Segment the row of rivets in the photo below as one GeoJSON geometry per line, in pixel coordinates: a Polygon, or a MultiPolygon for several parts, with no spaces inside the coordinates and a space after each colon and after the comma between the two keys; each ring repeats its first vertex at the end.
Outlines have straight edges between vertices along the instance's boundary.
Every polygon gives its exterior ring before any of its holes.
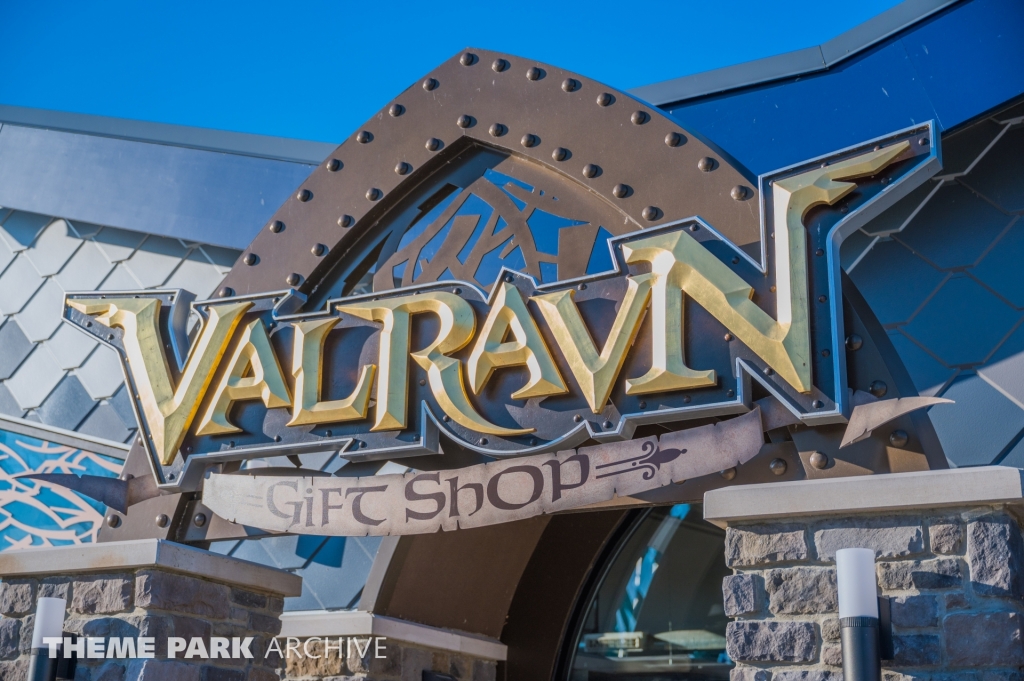
{"type": "MultiPolygon", "coordinates": [[[[666,134],[665,145],[672,147],[680,146],[686,142],[686,138],[676,131],[666,134]]],[[[582,87],[582,83],[574,78],[566,78],[561,85],[564,92],[574,92],[582,87]]],[[[698,161],[698,169],[708,173],[717,167],[716,161],[708,156],[698,161]]],[[[528,69],[526,75],[529,80],[535,81],[543,79],[547,74],[543,69],[535,66],[528,69]]],[[[613,188],[613,194],[618,198],[624,198],[632,194],[632,187],[620,183],[613,188]]],[[[643,111],[636,111],[631,116],[631,123],[641,126],[650,120],[650,115],[643,111]]],[[[571,151],[558,146],[552,153],[552,159],[560,162],[571,158],[571,151]]],[[[596,102],[599,106],[606,107],[612,105],[616,100],[613,94],[604,92],[597,97],[596,102]]],[[[645,220],[654,220],[662,214],[659,208],[649,206],[641,211],[645,220]]],[[[594,164],[587,164],[582,171],[586,178],[594,178],[601,174],[601,168],[594,164]]],[[[526,134],[521,139],[521,144],[528,149],[540,143],[540,138],[533,134],[526,134]]],[[[504,124],[493,123],[488,132],[495,137],[503,136],[509,130],[504,124]]],[[[456,120],[457,125],[462,128],[472,127],[477,121],[465,113],[456,120]]],[[[496,72],[503,72],[510,68],[510,62],[499,58],[492,63],[492,69],[496,72]]],[[[470,67],[478,61],[475,54],[466,52],[460,58],[460,64],[470,67]]],[[[444,143],[435,137],[426,142],[426,148],[431,152],[443,149],[444,143]]],[[[439,87],[440,82],[430,76],[421,83],[425,91],[431,91],[439,87]]],[[[389,109],[389,113],[393,118],[403,115],[406,110],[403,105],[394,102],[389,109]]],[[[365,144],[373,141],[374,137],[369,131],[363,130],[356,135],[356,141],[365,144]]],[[[731,192],[734,199],[741,200],[747,198],[747,188],[738,185],[731,192]]],[[[412,171],[412,165],[401,161],[395,168],[396,174],[405,175],[412,171]]],[[[366,194],[367,200],[378,201],[383,195],[380,189],[370,188],[366,194]]],[[[342,168],[343,164],[337,159],[330,159],[327,163],[327,170],[334,172],[342,168]]],[[[312,192],[304,188],[295,196],[301,201],[306,202],[313,198],[312,192]]],[[[338,219],[339,226],[348,227],[355,221],[348,215],[344,215],[338,219]]],[[[276,220],[269,229],[275,233],[284,230],[284,224],[276,220]]],[[[326,246],[318,244],[312,248],[315,255],[326,253],[326,246]]],[[[256,264],[258,257],[249,253],[245,259],[246,264],[256,264]]],[[[302,279],[294,272],[286,279],[290,285],[296,285],[293,281],[302,279]]]]}

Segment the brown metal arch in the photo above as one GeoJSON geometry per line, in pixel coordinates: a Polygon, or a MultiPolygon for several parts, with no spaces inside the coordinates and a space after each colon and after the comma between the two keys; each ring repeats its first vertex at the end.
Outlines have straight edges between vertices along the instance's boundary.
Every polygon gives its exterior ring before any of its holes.
{"type": "Polygon", "coordinates": [[[221,294],[248,294],[296,286],[308,293],[361,237],[401,200],[468,145],[476,142],[525,158],[573,180],[621,212],[625,220],[642,227],[699,215],[739,246],[756,246],[760,242],[759,201],[756,185],[724,155],[692,135],[658,109],[590,79],[537,62],[473,48],[450,59],[389,103],[346,141],[303,183],[252,242],[225,279],[221,294]],[[596,166],[596,172],[583,173],[586,166],[596,166]]]}

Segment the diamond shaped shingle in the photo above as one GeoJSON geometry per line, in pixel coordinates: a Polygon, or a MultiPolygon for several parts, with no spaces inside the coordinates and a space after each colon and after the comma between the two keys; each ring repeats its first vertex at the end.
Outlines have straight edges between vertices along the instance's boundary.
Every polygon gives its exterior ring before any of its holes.
{"type": "Polygon", "coordinates": [[[22,328],[29,340],[36,342],[45,340],[51,336],[61,324],[63,308],[63,291],[54,279],[48,279],[32,298],[15,317],[18,324],[22,328]]]}
{"type": "Polygon", "coordinates": [[[1004,128],[1005,126],[990,119],[986,119],[970,126],[952,135],[944,136],[942,140],[942,159],[943,167],[939,174],[946,175],[963,173],[977,160],[1004,128]]]}
{"type": "Polygon", "coordinates": [[[75,430],[79,433],[122,443],[131,434],[121,421],[112,407],[107,404],[99,404],[75,430]]]}
{"type": "Polygon", "coordinates": [[[919,394],[929,396],[933,396],[956,374],[956,370],[943,365],[935,358],[909,338],[897,331],[891,331],[889,337],[909,374],[919,394]]]}
{"type": "Polygon", "coordinates": [[[15,255],[4,240],[0,239],[0,273],[10,264],[10,262],[14,259],[15,255]]]}
{"type": "Polygon", "coordinates": [[[168,288],[182,288],[195,294],[197,298],[201,300],[210,297],[224,278],[218,269],[205,258],[197,248],[191,252],[164,284],[168,288]]]}
{"type": "Polygon", "coordinates": [[[9,378],[16,370],[33,349],[33,345],[25,336],[21,329],[14,321],[8,320],[0,329],[0,380],[9,378]]]}
{"type": "Polygon", "coordinates": [[[25,410],[20,407],[4,383],[0,383],[0,414],[22,418],[25,414],[25,410]]]}
{"type": "Polygon", "coordinates": [[[900,230],[911,215],[919,209],[937,187],[937,182],[926,182],[899,200],[892,206],[884,211],[877,217],[867,223],[861,230],[870,235],[883,235],[900,230]]]}
{"type": "Polygon", "coordinates": [[[187,254],[187,249],[176,239],[150,235],[129,259],[123,264],[146,289],[162,285],[178,266],[187,254]]]}
{"type": "Polygon", "coordinates": [[[123,261],[130,257],[145,238],[145,234],[107,227],[98,232],[93,238],[102,253],[112,264],[123,261]]]}
{"type": "Polygon", "coordinates": [[[106,346],[102,346],[95,351],[75,373],[90,396],[95,400],[103,399],[112,397],[125,382],[120,360],[116,352],[106,346]]]}
{"type": "Polygon", "coordinates": [[[222,275],[226,275],[230,270],[239,257],[240,251],[216,246],[202,245],[201,249],[205,255],[215,266],[222,275]]]}
{"type": "Polygon", "coordinates": [[[1024,161],[1024,127],[1017,127],[1004,134],[964,179],[966,183],[1006,211],[1013,212],[1024,210],[1024,161]]]}
{"type": "Polygon", "coordinates": [[[61,324],[54,335],[42,345],[54,358],[62,369],[67,370],[79,367],[98,344],[92,337],[73,327],[69,324],[61,324]]]}
{"type": "Polygon", "coordinates": [[[104,291],[133,290],[141,288],[140,284],[128,271],[122,264],[118,264],[110,273],[97,290],[104,291]]]}
{"type": "Polygon", "coordinates": [[[24,256],[19,254],[11,263],[0,277],[0,313],[7,315],[13,314],[21,310],[33,295],[43,284],[43,280],[24,256]]]}
{"type": "Polygon", "coordinates": [[[978,373],[1004,393],[1020,404],[1024,406],[1024,324],[1017,327],[1007,340],[1002,344],[989,360],[984,367],[978,369],[978,373]]]}
{"type": "Polygon", "coordinates": [[[954,404],[937,405],[929,410],[929,416],[947,457],[955,466],[986,465],[998,456],[1024,426],[1024,411],[977,375],[968,374],[956,379],[941,396],[954,400],[954,404]]]}
{"type": "Polygon", "coordinates": [[[85,242],[64,266],[56,278],[58,282],[66,291],[82,291],[95,290],[114,267],[103,255],[96,244],[92,242],[85,242]]]}
{"type": "Polygon", "coordinates": [[[906,321],[939,286],[946,276],[897,241],[889,239],[878,241],[849,274],[882,324],[892,324],[906,321]],[[898,290],[900,294],[894,295],[894,290],[898,290]]]}
{"type": "Polygon", "coordinates": [[[67,374],[35,412],[42,422],[48,425],[73,431],[96,406],[96,403],[83,388],[77,378],[67,374]]]}
{"type": "Polygon", "coordinates": [[[971,270],[972,274],[1012,303],[1015,307],[1024,307],[1024,277],[1020,276],[1019,267],[1024,261],[1024,223],[1019,219],[996,243],[977,266],[971,270]]]}
{"type": "Polygon", "coordinates": [[[127,429],[134,430],[138,428],[138,422],[136,418],[131,404],[131,400],[127,386],[122,386],[109,401],[109,404],[114,410],[127,429]]]}
{"type": "Polygon", "coordinates": [[[31,248],[25,250],[25,255],[41,276],[49,276],[57,273],[83,243],[70,229],[69,225],[63,220],[54,220],[38,235],[31,248]]]}
{"type": "Polygon", "coordinates": [[[94,224],[76,220],[74,221],[68,221],[73,233],[82,239],[88,239],[96,235],[104,227],[94,224]]]}
{"type": "Polygon", "coordinates": [[[12,211],[0,226],[0,239],[4,240],[12,251],[19,252],[28,248],[39,233],[52,219],[48,216],[22,211],[12,211]]]}
{"type": "Polygon", "coordinates": [[[990,354],[1010,331],[1021,315],[974,280],[961,275],[949,278],[903,330],[949,366],[964,366],[981,362],[990,354]]]}
{"type": "Polygon", "coordinates": [[[957,182],[944,184],[928,201],[903,230],[893,237],[941,268],[964,267],[975,263],[1011,221],[1011,217],[1000,211],[965,186],[957,182]]]}
{"type": "Polygon", "coordinates": [[[51,355],[42,348],[37,346],[34,350],[5,384],[12,394],[22,409],[33,409],[40,406],[51,392],[65,375],[51,355]]]}

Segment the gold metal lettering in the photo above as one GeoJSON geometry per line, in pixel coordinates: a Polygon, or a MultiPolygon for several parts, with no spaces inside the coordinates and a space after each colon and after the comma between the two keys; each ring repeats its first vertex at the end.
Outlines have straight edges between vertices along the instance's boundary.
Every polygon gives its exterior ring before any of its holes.
{"type": "Polygon", "coordinates": [[[636,259],[642,260],[648,255],[652,273],[655,277],[651,297],[652,327],[652,366],[642,377],[626,380],[626,393],[631,395],[663,392],[716,385],[716,372],[712,370],[693,370],[686,365],[683,346],[685,334],[684,329],[684,299],[682,270],[670,251],[658,248],[645,250],[636,244],[628,246],[636,259]]]}
{"type": "Polygon", "coordinates": [[[343,399],[321,402],[323,351],[328,333],[340,320],[337,316],[324,319],[294,323],[294,342],[292,371],[295,381],[295,399],[292,418],[287,425],[292,426],[347,421],[365,418],[367,414],[372,383],[376,368],[375,364],[362,365],[354,391],[343,399]]]}
{"type": "Polygon", "coordinates": [[[68,301],[70,306],[110,327],[118,327],[124,330],[123,341],[142,411],[150,430],[155,455],[164,466],[171,463],[198,409],[200,401],[213,378],[214,372],[242,316],[253,303],[243,302],[209,306],[209,317],[191,351],[177,387],[172,387],[172,381],[159,328],[160,300],[155,298],[120,298],[116,299],[81,299],[68,301]]]}
{"type": "MultiPolygon", "coordinates": [[[[811,389],[810,345],[806,249],[806,231],[802,220],[810,208],[822,204],[832,204],[856,188],[855,184],[835,181],[871,175],[882,169],[910,145],[904,142],[890,148],[866,154],[773,183],[775,214],[775,267],[777,294],[775,320],[752,301],[753,288],[686,232],[680,231],[622,244],[627,264],[647,262],[673,286],[678,287],[708,311],[797,390],[807,394],[811,389]]],[[[627,392],[645,392],[643,382],[656,378],[649,373],[628,383],[627,392]],[[632,387],[640,381],[640,391],[632,387]]],[[[669,340],[666,346],[677,366],[682,365],[682,345],[669,340]]]]}
{"type": "Polygon", "coordinates": [[[196,434],[202,436],[238,432],[242,430],[227,419],[228,410],[235,401],[260,399],[268,409],[291,406],[289,391],[263,322],[257,318],[243,329],[225,372],[214,390],[213,397],[198,426],[196,434]]]}
{"type": "Polygon", "coordinates": [[[466,392],[459,360],[446,356],[465,347],[471,341],[475,327],[475,315],[469,303],[454,294],[441,291],[429,291],[418,294],[337,306],[340,313],[383,323],[379,344],[379,376],[376,393],[377,400],[375,422],[370,431],[403,429],[406,425],[408,402],[408,359],[410,355],[427,372],[429,386],[439,405],[452,420],[476,432],[504,436],[526,434],[534,429],[507,429],[489,422],[477,413],[466,392]],[[434,341],[421,351],[410,353],[410,326],[412,314],[435,313],[440,318],[440,329],[434,341]]]}
{"type": "Polygon", "coordinates": [[[628,287],[603,349],[599,352],[574,301],[575,289],[569,289],[533,297],[553,334],[560,349],[582,390],[593,413],[600,413],[609,398],[612,388],[638,332],[648,303],[655,273],[627,277],[628,287]]]}
{"type": "Polygon", "coordinates": [[[489,379],[495,369],[513,366],[526,366],[529,371],[529,379],[526,385],[511,395],[512,399],[524,399],[564,394],[568,391],[535,322],[531,316],[518,289],[510,283],[501,282],[496,291],[489,312],[482,326],[467,363],[470,385],[474,393],[478,394],[489,379]],[[514,340],[503,342],[507,334],[511,334],[514,340]]]}

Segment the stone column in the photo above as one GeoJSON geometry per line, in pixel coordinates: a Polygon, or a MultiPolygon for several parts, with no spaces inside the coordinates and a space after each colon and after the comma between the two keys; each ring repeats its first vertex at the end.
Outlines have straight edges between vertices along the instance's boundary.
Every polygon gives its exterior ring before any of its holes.
{"type": "Polygon", "coordinates": [[[22,680],[26,676],[36,598],[50,596],[65,598],[69,606],[64,630],[88,637],[155,637],[155,659],[80,659],[75,681],[278,681],[281,661],[276,655],[265,656],[267,642],[279,632],[284,597],[301,594],[301,578],[286,572],[165,541],[152,539],[3,552],[0,556],[0,679],[22,680]],[[252,659],[184,659],[180,652],[174,660],[167,658],[167,637],[202,638],[208,651],[211,637],[251,637],[252,659]]]}
{"type": "Polygon", "coordinates": [[[496,681],[496,663],[507,658],[507,647],[499,641],[479,636],[429,626],[361,611],[317,612],[290,612],[282,618],[281,644],[283,650],[290,644],[295,647],[287,654],[286,678],[290,681],[422,681],[426,678],[463,681],[496,681]],[[374,654],[378,640],[381,646],[381,655],[374,654]],[[425,672],[437,675],[424,677],[425,672]],[[329,648],[325,653],[325,639],[329,648]]]}
{"type": "Polygon", "coordinates": [[[1019,517],[1024,508],[1023,472],[1015,468],[987,467],[735,487],[706,493],[704,518],[726,529],[726,561],[735,573],[723,582],[725,610],[733,620],[727,629],[727,651],[737,663],[732,679],[747,681],[837,681],[842,678],[834,552],[843,547],[874,548],[881,594],[891,597],[896,659],[883,663],[883,676],[890,681],[909,679],[990,681],[1020,679],[1024,659],[1024,550],[1019,517]]]}

